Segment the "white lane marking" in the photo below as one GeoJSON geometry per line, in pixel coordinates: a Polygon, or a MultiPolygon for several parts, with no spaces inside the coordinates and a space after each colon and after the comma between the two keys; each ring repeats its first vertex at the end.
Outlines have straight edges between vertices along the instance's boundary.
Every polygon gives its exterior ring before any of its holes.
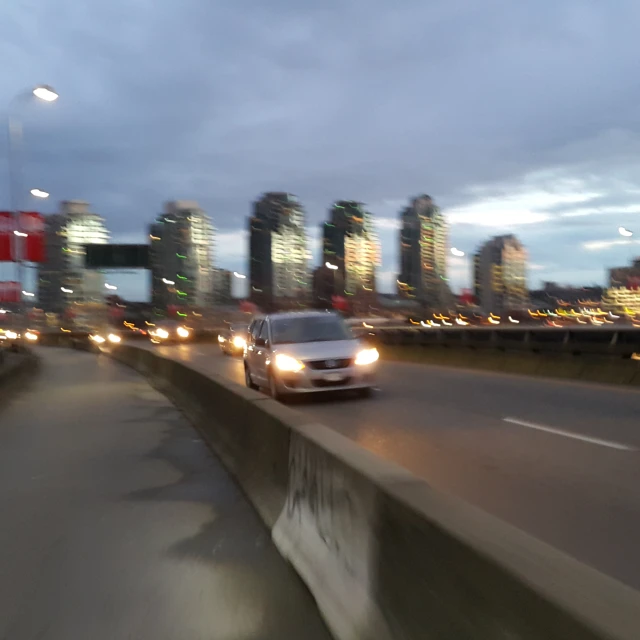
{"type": "Polygon", "coordinates": [[[619,450],[632,451],[637,450],[633,446],[574,433],[537,424],[509,417],[507,417],[502,420],[508,423],[515,424],[529,428],[554,434],[610,448],[619,450]]]}

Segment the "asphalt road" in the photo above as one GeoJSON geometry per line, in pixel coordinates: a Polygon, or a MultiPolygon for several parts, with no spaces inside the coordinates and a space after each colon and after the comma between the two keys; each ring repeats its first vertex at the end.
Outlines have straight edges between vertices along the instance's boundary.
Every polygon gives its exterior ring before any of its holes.
{"type": "MultiPolygon", "coordinates": [[[[373,452],[403,465],[439,489],[453,493],[635,588],[640,588],[640,392],[630,389],[404,363],[381,362],[378,394],[366,400],[334,396],[296,401],[294,406],[347,436],[373,452]]],[[[243,385],[242,360],[221,356],[216,345],[195,344],[172,347],[156,347],[160,353],[189,363],[202,371],[221,373],[243,385]]]]}
{"type": "Polygon", "coordinates": [[[68,350],[42,349],[43,365],[41,375],[0,410],[0,638],[15,640],[202,640],[206,638],[256,640],[301,639],[330,640],[309,593],[271,543],[270,536],[242,494],[181,414],[135,372],[107,358],[68,350]]]}

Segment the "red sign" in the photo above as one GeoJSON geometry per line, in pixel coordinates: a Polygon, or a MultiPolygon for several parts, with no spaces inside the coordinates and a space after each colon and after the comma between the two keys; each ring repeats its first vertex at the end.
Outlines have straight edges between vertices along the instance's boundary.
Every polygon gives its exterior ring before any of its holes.
{"type": "Polygon", "coordinates": [[[349,304],[346,298],[342,296],[332,295],[332,305],[335,310],[343,312],[348,312],[349,304]]]}
{"type": "Polygon", "coordinates": [[[15,222],[12,212],[0,211],[0,262],[8,261],[12,261],[12,245],[14,238],[15,222]]]}
{"type": "Polygon", "coordinates": [[[44,262],[45,258],[45,244],[44,237],[45,223],[44,218],[39,212],[20,212],[19,221],[19,227],[22,232],[27,234],[27,238],[22,238],[21,251],[21,258],[26,261],[31,262],[44,262]]]}
{"type": "Polygon", "coordinates": [[[19,303],[21,298],[21,286],[19,282],[11,281],[0,282],[0,302],[5,303],[19,303]]]}

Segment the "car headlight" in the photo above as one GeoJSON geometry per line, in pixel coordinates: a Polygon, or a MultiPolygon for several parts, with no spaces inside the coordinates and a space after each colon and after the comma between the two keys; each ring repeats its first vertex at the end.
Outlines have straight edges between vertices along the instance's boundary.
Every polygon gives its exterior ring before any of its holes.
{"type": "Polygon", "coordinates": [[[18,335],[16,332],[12,331],[6,331],[6,337],[11,340],[17,339],[18,335]]]}
{"type": "Polygon", "coordinates": [[[114,334],[112,333],[108,335],[108,340],[113,343],[120,343],[121,341],[121,337],[116,334],[114,334]]]}
{"type": "Polygon", "coordinates": [[[156,337],[163,339],[167,339],[169,337],[169,333],[164,329],[161,328],[156,331],[156,337]]]}
{"type": "Polygon", "coordinates": [[[186,338],[190,335],[188,330],[186,328],[182,327],[178,327],[176,331],[177,331],[178,336],[182,338],[186,338]]]}
{"type": "Polygon", "coordinates": [[[282,371],[291,372],[298,372],[304,368],[304,364],[295,358],[285,354],[277,354],[275,358],[275,364],[278,369],[282,371]]]}
{"type": "Polygon", "coordinates": [[[28,330],[25,334],[25,338],[28,340],[32,341],[36,341],[38,340],[38,336],[36,333],[29,331],[28,330]]]}
{"type": "Polygon", "coordinates": [[[89,337],[92,338],[90,339],[99,344],[101,344],[105,342],[105,338],[99,335],[93,335],[89,337]]]}
{"type": "Polygon", "coordinates": [[[379,359],[379,354],[376,348],[372,348],[368,349],[365,349],[361,351],[356,355],[355,362],[356,365],[367,365],[371,364],[375,362],[379,359]]]}
{"type": "Polygon", "coordinates": [[[240,336],[235,336],[233,339],[233,344],[236,348],[240,349],[242,348],[243,349],[246,345],[246,340],[240,336]]]}
{"type": "Polygon", "coordinates": [[[218,341],[219,343],[223,343],[225,342],[225,338],[221,335],[218,335],[218,341]]]}

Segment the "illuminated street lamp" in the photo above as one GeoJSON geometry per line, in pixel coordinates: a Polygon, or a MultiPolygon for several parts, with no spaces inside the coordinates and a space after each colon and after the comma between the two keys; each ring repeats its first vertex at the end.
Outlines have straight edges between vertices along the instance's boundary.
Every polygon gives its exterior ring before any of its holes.
{"type": "Polygon", "coordinates": [[[168,285],[175,285],[175,281],[170,280],[166,278],[164,278],[162,279],[163,283],[164,283],[168,285]]]}
{"type": "Polygon", "coordinates": [[[634,233],[630,230],[622,226],[621,225],[618,229],[619,234],[624,237],[632,237],[634,233]]]}
{"type": "Polygon", "coordinates": [[[456,248],[457,247],[452,247],[450,250],[452,255],[456,256],[457,257],[463,257],[465,256],[465,252],[456,248]]]}
{"type": "Polygon", "coordinates": [[[49,193],[45,191],[40,189],[35,188],[30,190],[30,193],[35,197],[39,198],[44,199],[48,198],[50,194],[49,193]]]}
{"type": "Polygon", "coordinates": [[[110,283],[105,283],[105,285],[104,285],[106,289],[115,291],[116,289],[117,291],[117,286],[109,284],[110,283]]]}
{"type": "Polygon", "coordinates": [[[246,275],[240,273],[236,271],[234,271],[233,274],[236,278],[241,279],[246,279],[246,275]]]}
{"type": "Polygon", "coordinates": [[[334,271],[338,269],[338,265],[334,265],[329,262],[325,262],[325,266],[329,269],[334,271]]]}
{"type": "MultiPolygon", "coordinates": [[[[8,158],[9,196],[16,229],[19,225],[19,213],[22,202],[22,193],[20,155],[22,144],[22,122],[14,111],[18,103],[34,96],[40,100],[47,102],[53,102],[59,97],[57,92],[50,85],[38,85],[15,96],[8,105],[8,158]]],[[[13,254],[16,265],[16,279],[22,284],[22,242],[19,238],[27,236],[16,231],[13,246],[13,254]]],[[[31,193],[37,197],[47,197],[42,195],[37,195],[34,191],[49,196],[46,192],[39,190],[31,190],[31,193]]]]}

